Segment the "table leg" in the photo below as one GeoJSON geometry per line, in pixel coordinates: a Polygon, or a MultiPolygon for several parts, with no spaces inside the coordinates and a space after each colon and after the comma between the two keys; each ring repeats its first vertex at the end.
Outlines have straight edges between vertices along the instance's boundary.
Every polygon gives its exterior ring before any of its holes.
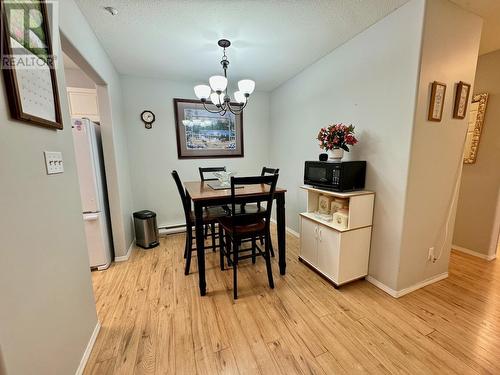
{"type": "Polygon", "coordinates": [[[197,257],[198,265],[199,287],[201,296],[205,296],[206,292],[205,264],[204,238],[203,229],[203,208],[200,203],[194,202],[195,220],[196,241],[197,257]]]}
{"type": "Polygon", "coordinates": [[[278,241],[279,263],[280,275],[285,275],[286,271],[286,230],[285,207],[285,193],[276,194],[277,208],[277,229],[278,241]]]}

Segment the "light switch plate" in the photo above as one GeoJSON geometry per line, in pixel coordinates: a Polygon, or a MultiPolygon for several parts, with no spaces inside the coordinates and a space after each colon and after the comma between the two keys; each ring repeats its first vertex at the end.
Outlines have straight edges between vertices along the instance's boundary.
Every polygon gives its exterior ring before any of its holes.
{"type": "Polygon", "coordinates": [[[63,173],[64,171],[64,166],[63,162],[62,153],[60,152],[56,152],[44,151],[46,166],[47,174],[56,174],[63,173]]]}

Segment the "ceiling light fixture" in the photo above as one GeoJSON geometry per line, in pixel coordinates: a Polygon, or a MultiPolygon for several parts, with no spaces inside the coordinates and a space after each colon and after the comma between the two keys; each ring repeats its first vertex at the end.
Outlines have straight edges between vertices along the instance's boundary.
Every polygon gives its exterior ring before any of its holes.
{"type": "Polygon", "coordinates": [[[107,12],[113,16],[116,16],[118,14],[118,10],[116,8],[109,6],[107,6],[103,8],[107,11],[107,12]]]}
{"type": "Polygon", "coordinates": [[[238,103],[237,105],[231,104],[231,98],[226,94],[228,84],[227,75],[227,69],[229,65],[229,61],[226,55],[226,50],[231,44],[230,40],[224,39],[218,40],[218,44],[223,50],[223,56],[221,62],[223,68],[224,76],[218,75],[210,77],[209,81],[209,85],[198,85],[194,87],[195,94],[202,102],[206,110],[212,113],[218,113],[223,116],[229,111],[234,114],[240,114],[246,106],[250,95],[252,94],[255,88],[255,81],[248,79],[240,80],[238,83],[238,91],[234,92],[234,100],[238,103]],[[206,105],[208,99],[217,107],[217,110],[209,110],[206,105]]]}

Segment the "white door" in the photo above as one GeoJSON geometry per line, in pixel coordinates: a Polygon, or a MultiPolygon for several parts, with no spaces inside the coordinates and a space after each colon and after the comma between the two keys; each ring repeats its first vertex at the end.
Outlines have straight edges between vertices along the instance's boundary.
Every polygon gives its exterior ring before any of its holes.
{"type": "Polygon", "coordinates": [[[312,221],[308,219],[301,217],[301,232],[300,241],[301,245],[300,250],[300,256],[305,260],[314,266],[318,266],[317,247],[318,225],[312,221]]]}
{"type": "Polygon", "coordinates": [[[96,172],[94,161],[93,150],[91,138],[91,134],[93,130],[88,120],[73,120],[73,133],[75,153],[77,169],[79,181],[82,206],[82,212],[97,212],[101,210],[99,202],[99,196],[96,172]]]}
{"type": "Polygon", "coordinates": [[[106,238],[105,223],[101,213],[83,214],[86,235],[90,266],[92,267],[107,268],[111,262],[109,250],[106,245],[106,238]]]}
{"type": "Polygon", "coordinates": [[[318,268],[336,283],[339,283],[339,260],[340,238],[340,233],[332,229],[327,228],[319,224],[318,235],[318,268]]]}

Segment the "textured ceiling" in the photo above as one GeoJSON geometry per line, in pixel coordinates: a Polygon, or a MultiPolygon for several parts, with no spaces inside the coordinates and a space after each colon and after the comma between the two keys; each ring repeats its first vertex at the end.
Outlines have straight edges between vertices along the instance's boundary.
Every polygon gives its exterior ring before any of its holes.
{"type": "Polygon", "coordinates": [[[485,54],[500,49],[500,0],[450,0],[463,8],[482,17],[484,21],[483,26],[480,50],[480,54],[485,54]]]}
{"type": "Polygon", "coordinates": [[[133,1],[115,0],[76,0],[119,72],[132,75],[204,82],[212,74],[221,74],[220,62],[222,52],[217,45],[217,40],[224,37],[230,39],[233,44],[228,50],[230,79],[250,78],[256,81],[258,90],[272,90],[303,69],[408,1],[404,0],[187,0],[137,0],[133,1]],[[119,13],[115,18],[103,10],[104,5],[118,8],[119,13]]]}
{"type": "MultiPolygon", "coordinates": [[[[206,82],[209,76],[221,72],[220,65],[221,51],[216,43],[219,38],[229,38],[234,44],[227,50],[230,62],[229,77],[232,82],[245,77],[256,80],[258,90],[272,90],[326,54],[407,2],[408,0],[148,0],[76,0],[120,73],[139,76],[206,82]],[[120,13],[114,17],[104,11],[103,6],[114,6],[120,13]]],[[[500,48],[500,0],[451,0],[458,5],[483,17],[484,23],[480,53],[484,54],[500,48]]]]}

